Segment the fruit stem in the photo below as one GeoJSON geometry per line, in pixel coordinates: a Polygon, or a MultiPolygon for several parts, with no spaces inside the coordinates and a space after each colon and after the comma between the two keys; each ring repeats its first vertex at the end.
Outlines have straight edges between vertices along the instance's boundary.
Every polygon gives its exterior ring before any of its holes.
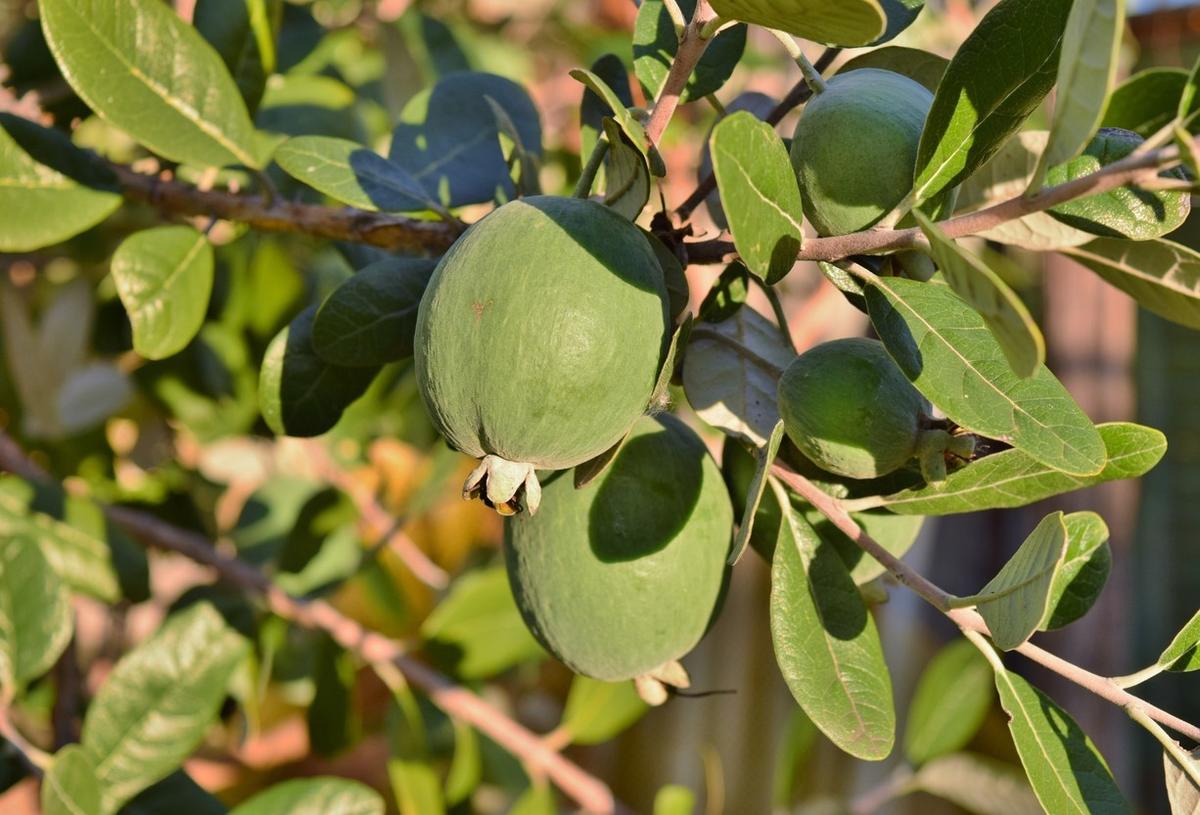
{"type": "Polygon", "coordinates": [[[594,184],[596,176],[609,150],[609,143],[606,137],[601,137],[594,148],[582,170],[581,174],[573,193],[574,197],[584,199],[590,197],[591,189],[594,184]]]}
{"type": "Polygon", "coordinates": [[[1122,676],[1112,677],[1111,681],[1119,687],[1126,689],[1141,684],[1150,679],[1162,673],[1166,669],[1159,664],[1155,664],[1134,673],[1122,676]]]}
{"type": "Polygon", "coordinates": [[[774,287],[752,274],[750,278],[760,287],[769,303],[776,319],[781,336],[788,348],[796,348],[786,314],[778,294],[774,287]]]}
{"type": "Polygon", "coordinates": [[[815,95],[825,91],[827,85],[820,73],[804,54],[800,46],[793,37],[785,32],[775,29],[769,29],[772,34],[783,44],[788,53],[799,67],[808,85],[815,95]]]}

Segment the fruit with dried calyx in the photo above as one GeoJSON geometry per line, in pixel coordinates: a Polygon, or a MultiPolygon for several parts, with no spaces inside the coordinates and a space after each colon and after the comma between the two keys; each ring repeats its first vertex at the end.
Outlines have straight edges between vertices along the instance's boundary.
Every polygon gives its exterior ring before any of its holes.
{"type": "Polygon", "coordinates": [[[665,415],[640,420],[608,470],[586,486],[576,490],[570,473],[559,473],[545,483],[542,509],[536,516],[520,515],[506,521],[505,550],[510,581],[520,612],[536,639],[574,671],[602,680],[615,681],[644,676],[678,685],[671,664],[692,649],[704,634],[721,596],[734,519],[730,499],[717,466],[696,434],[678,419],[665,415]]]}
{"type": "Polygon", "coordinates": [[[808,101],[797,125],[790,155],[801,190],[805,215],[820,235],[844,235],[872,227],[899,204],[912,190],[918,145],[933,98],[929,90],[911,79],[891,71],[866,67],[832,77],[824,90],[808,101]]]}
{"type": "Polygon", "coordinates": [[[879,341],[860,337],[824,342],[796,358],[781,376],[778,388],[778,404],[788,437],[807,458],[827,472],[855,479],[876,478],[898,470],[916,457],[926,480],[935,484],[946,477],[946,454],[969,459],[974,447],[970,436],[957,436],[931,425],[929,404],[907,379],[879,341]]]}
{"type": "Polygon", "coordinates": [[[574,198],[530,197],[507,203],[467,230],[440,262],[419,305],[415,346],[415,364],[419,389],[435,425],[452,447],[482,460],[467,482],[464,494],[480,497],[503,514],[537,509],[541,489],[535,471],[565,469],[590,460],[616,444],[644,412],[652,396],[665,349],[668,329],[667,297],[660,263],[641,230],[602,204],[574,198]]]}

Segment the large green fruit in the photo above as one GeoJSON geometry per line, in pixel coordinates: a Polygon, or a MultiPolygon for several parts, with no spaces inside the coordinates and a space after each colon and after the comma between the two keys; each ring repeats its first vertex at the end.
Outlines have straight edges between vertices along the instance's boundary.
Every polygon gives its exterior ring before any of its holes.
{"type": "Polygon", "coordinates": [[[635,225],[601,204],[573,198],[533,197],[509,202],[468,229],[439,263],[421,302],[417,318],[415,364],[421,394],[436,425],[452,447],[483,460],[466,484],[467,493],[480,495],[506,515],[524,505],[536,512],[540,490],[534,469],[559,470],[585,462],[615,445],[647,408],[660,369],[668,326],[666,292],[661,267],[646,237],[635,225]]]}
{"type": "Polygon", "coordinates": [[[576,490],[570,473],[559,473],[545,485],[543,509],[535,516],[523,515],[508,519],[504,546],[512,589],[527,625],[543,645],[576,672],[611,682],[645,675],[689,652],[702,637],[718,603],[724,578],[734,518],[731,503],[718,468],[695,433],[674,417],[642,418],[608,470],[587,486],[576,490]]]}
{"type": "Polygon", "coordinates": [[[930,91],[910,78],[883,69],[865,68],[834,76],[824,91],[808,101],[797,126],[791,152],[792,162],[800,185],[805,214],[820,235],[839,235],[863,230],[875,224],[901,202],[912,189],[918,144],[933,97],[930,91]]]}
{"type": "Polygon", "coordinates": [[[852,338],[823,343],[805,352],[789,365],[778,384],[778,404],[788,438],[814,463],[828,472],[856,479],[875,478],[897,470],[917,455],[929,406],[877,340],[852,338]]]}

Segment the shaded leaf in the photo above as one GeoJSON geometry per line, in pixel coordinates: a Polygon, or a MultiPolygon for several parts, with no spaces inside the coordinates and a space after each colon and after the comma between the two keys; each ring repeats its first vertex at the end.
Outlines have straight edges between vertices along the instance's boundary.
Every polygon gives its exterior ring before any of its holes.
{"type": "Polygon", "coordinates": [[[886,15],[887,26],[883,34],[871,44],[878,45],[892,40],[914,23],[925,4],[925,0],[878,0],[886,15]]]}
{"type": "Polygon", "coordinates": [[[327,635],[319,635],[313,651],[313,675],[314,695],[306,711],[306,718],[309,743],[314,754],[322,756],[334,756],[352,746],[356,733],[356,714],[353,708],[353,691],[356,679],[354,658],[327,635]]]}
{"type": "Polygon", "coordinates": [[[729,557],[729,564],[735,564],[740,559],[751,539],[755,518],[767,487],[768,473],[777,455],[784,436],[784,424],[781,419],[775,426],[766,443],[755,451],[755,469],[749,484],[739,525],[729,557]]]}
{"type": "Polygon", "coordinates": [[[478,787],[482,780],[483,769],[479,737],[471,726],[455,718],[453,722],[454,736],[454,752],[446,778],[445,791],[446,803],[453,806],[467,800],[478,787]]]}
{"type": "MultiPolygon", "coordinates": [[[[809,524],[817,533],[823,542],[835,548],[856,584],[862,585],[885,574],[888,569],[866,553],[821,513],[793,497],[793,505],[798,507],[809,524]]],[[[916,541],[924,520],[919,516],[900,516],[889,513],[858,512],[851,515],[861,528],[893,556],[901,557],[909,551],[916,541]]]]}
{"type": "Polygon", "coordinates": [[[1042,815],[1043,810],[1020,769],[987,756],[970,753],[956,753],[938,758],[923,766],[913,779],[912,787],[944,799],[976,815],[1042,815]]]}
{"type": "MultiPolygon", "coordinates": [[[[610,102],[585,84],[580,111],[580,135],[581,141],[580,154],[584,162],[591,155],[604,131],[603,120],[613,112],[610,102]]],[[[628,71],[624,63],[616,54],[608,53],[598,58],[590,67],[590,72],[600,80],[600,87],[608,87],[618,107],[626,109],[634,105],[628,71]]],[[[596,183],[601,186],[604,182],[604,170],[602,166],[596,177],[596,183]]]]}
{"type": "Polygon", "coordinates": [[[47,561],[36,541],[28,534],[0,536],[0,702],[7,702],[30,681],[48,672],[71,640],[73,629],[73,615],[66,592],[58,576],[47,561]]]}
{"type": "Polygon", "coordinates": [[[636,221],[649,200],[652,185],[649,167],[645,155],[635,147],[613,118],[605,117],[603,125],[609,145],[605,160],[605,181],[604,204],[632,221],[636,221]]]}
{"type": "Polygon", "coordinates": [[[234,810],[232,815],[383,815],[385,808],[384,800],[375,791],[361,783],[345,779],[328,777],[323,779],[318,777],[286,781],[275,785],[249,799],[234,810]]]}
{"type": "Polygon", "coordinates": [[[655,796],[653,810],[653,815],[692,815],[696,804],[695,795],[689,788],[678,785],[669,785],[660,789],[655,796]]]}
{"type": "Polygon", "coordinates": [[[975,646],[965,639],[959,639],[939,651],[921,674],[909,709],[904,738],[904,753],[910,763],[920,766],[961,749],[969,743],[983,723],[993,700],[993,685],[991,667],[975,646]]]}
{"type": "Polygon", "coordinates": [[[400,212],[416,212],[439,209],[438,205],[431,201],[421,181],[402,166],[353,141],[323,136],[298,136],[290,139],[276,150],[275,160],[289,175],[340,202],[369,211],[400,212]]]}
{"type": "Polygon", "coordinates": [[[621,130],[628,139],[630,145],[645,157],[651,173],[659,177],[665,175],[666,169],[660,154],[650,141],[643,126],[633,115],[624,101],[624,94],[619,94],[610,87],[603,78],[587,70],[575,69],[570,72],[570,76],[581,83],[608,106],[612,119],[619,125],[621,130]]]}
{"type": "Polygon", "coordinates": [[[113,362],[92,362],[72,371],[63,382],[56,396],[55,406],[63,435],[71,435],[92,429],[125,408],[133,398],[134,391],[128,375],[113,362]]]}
{"type": "Polygon", "coordinates": [[[1181,629],[1157,660],[1158,665],[1169,671],[1180,672],[1186,672],[1200,670],[1200,611],[1181,629]]]}
{"type": "Polygon", "coordinates": [[[847,61],[839,70],[839,74],[862,68],[874,68],[891,71],[908,77],[935,93],[949,63],[946,58],[920,49],[900,46],[888,46],[870,50],[847,61]]]}
{"type": "MultiPolygon", "coordinates": [[[[648,99],[656,99],[660,93],[678,49],[678,38],[672,21],[663,0],[644,0],[640,5],[633,33],[633,51],[635,71],[648,99]]],[[[747,34],[746,26],[738,25],[723,31],[709,44],[686,85],[681,99],[684,103],[694,101],[719,90],[729,78],[745,50],[747,34]]],[[[696,4],[695,0],[679,0],[679,6],[686,19],[691,19],[696,4]]]]}
{"type": "Polygon", "coordinates": [[[111,270],[118,294],[132,324],[134,350],[147,359],[161,359],[179,352],[195,337],[204,321],[213,284],[214,256],[206,236],[190,226],[161,226],[135,233],[123,241],[113,256],[111,270]]]}
{"type": "Polygon", "coordinates": [[[1055,575],[1051,590],[1048,614],[1040,626],[1040,630],[1051,630],[1063,627],[1082,617],[1093,606],[1104,586],[1111,568],[1112,558],[1107,525],[1100,516],[1092,512],[1077,512],[1066,515],[1064,519],[1067,533],[1067,548],[1063,563],[1055,575]]]}
{"type": "Polygon", "coordinates": [[[622,732],[635,722],[649,709],[638,693],[632,681],[612,683],[578,675],[573,678],[560,726],[570,735],[573,744],[596,744],[607,741],[622,732]]]}
{"type": "Polygon", "coordinates": [[[1125,292],[1147,309],[1174,322],[1193,328],[1200,328],[1200,253],[1181,244],[1165,240],[1133,242],[1111,238],[1102,238],[1080,246],[1061,251],[1081,263],[1111,284],[1125,292]]]}
{"type": "Polygon", "coordinates": [[[1057,512],[1045,517],[1001,570],[974,598],[979,612],[987,623],[994,644],[1003,650],[1011,650],[1021,645],[1035,632],[1052,609],[1050,604],[1051,590],[1057,571],[1062,567],[1067,547],[1067,533],[1063,513],[1057,512]]]}
{"type": "Polygon", "coordinates": [[[1188,71],[1174,68],[1150,68],[1133,75],[1115,89],[1109,99],[1107,108],[1101,123],[1102,127],[1115,127],[1135,132],[1147,139],[1175,118],[1179,101],[1188,79],[1188,71]]]}
{"type": "Polygon", "coordinates": [[[154,0],[126,0],[117,4],[106,0],[44,0],[38,4],[47,43],[68,83],[93,110],[154,152],[172,160],[206,166],[242,165],[260,168],[264,163],[247,110],[235,83],[215,50],[168,6],[154,0]]]}
{"type": "Polygon", "coordinates": [[[179,770],[142,791],[119,811],[119,815],[224,815],[229,811],[220,801],[198,784],[185,771],[179,770]]]}
{"type": "Polygon", "coordinates": [[[828,45],[855,46],[871,44],[885,35],[888,21],[880,2],[876,0],[839,0],[835,4],[822,0],[774,0],[770,2],[755,0],[719,0],[711,4],[714,10],[722,17],[782,30],[799,37],[828,45]]]}
{"type": "Polygon", "coordinates": [[[214,47],[232,76],[249,110],[253,113],[261,100],[268,78],[276,69],[276,41],[282,21],[283,11],[281,0],[197,0],[192,19],[194,27],[214,47]]]}
{"type": "Polygon", "coordinates": [[[92,762],[83,748],[72,744],[65,747],[55,754],[53,762],[42,781],[41,796],[42,815],[101,815],[101,792],[92,762]]]}
{"type": "Polygon", "coordinates": [[[1200,749],[1191,753],[1193,768],[1191,775],[1185,771],[1166,750],[1163,755],[1165,780],[1172,815],[1198,815],[1200,811],[1200,787],[1193,778],[1200,770],[1200,749]]]}

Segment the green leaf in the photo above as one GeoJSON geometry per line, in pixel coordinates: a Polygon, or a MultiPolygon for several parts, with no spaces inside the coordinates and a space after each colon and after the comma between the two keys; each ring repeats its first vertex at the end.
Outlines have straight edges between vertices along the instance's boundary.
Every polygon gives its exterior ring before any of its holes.
{"type": "MultiPolygon", "coordinates": [[[[633,51],[635,72],[644,89],[647,99],[656,99],[660,94],[678,49],[678,38],[664,0],[645,0],[640,4],[633,33],[633,51]]],[[[738,25],[721,32],[708,46],[685,86],[681,99],[685,103],[700,99],[721,89],[739,62],[746,47],[747,31],[746,26],[738,25]]],[[[678,4],[686,19],[691,19],[696,4],[695,0],[679,0],[678,4]]]]}
{"type": "Polygon", "coordinates": [[[454,738],[454,750],[445,785],[445,796],[447,804],[453,806],[467,800],[478,787],[482,780],[483,768],[479,737],[471,726],[455,718],[453,722],[454,738]]]}
{"type": "Polygon", "coordinates": [[[511,593],[505,568],[497,566],[471,572],[456,579],[449,593],[422,624],[421,634],[427,641],[427,648],[436,660],[451,667],[456,675],[465,679],[477,679],[493,676],[515,665],[540,659],[544,653],[524,624],[511,593]]]}
{"type": "Polygon", "coordinates": [[[140,793],[120,810],[119,815],[226,815],[228,809],[215,797],[198,784],[184,771],[178,770],[140,793]]]}
{"type": "Polygon", "coordinates": [[[1170,754],[1164,751],[1163,756],[1166,787],[1172,815],[1197,815],[1200,811],[1200,786],[1193,779],[1200,770],[1200,749],[1190,753],[1193,766],[1190,774],[1184,770],[1170,754]]]}
{"type": "MultiPolygon", "coordinates": [[[[726,118],[740,111],[750,112],[756,119],[765,120],[778,104],[772,96],[758,92],[751,91],[740,94],[727,104],[709,129],[704,139],[701,154],[701,159],[696,171],[696,179],[699,184],[713,174],[711,139],[715,128],[726,118]]],[[[705,199],[705,204],[713,221],[720,229],[726,230],[730,227],[722,205],[719,189],[714,188],[705,199]]]]}
{"type": "Polygon", "coordinates": [[[605,160],[605,183],[604,204],[632,221],[636,221],[649,200],[652,184],[650,171],[645,155],[633,143],[613,118],[607,116],[602,123],[609,145],[605,160]]]}
{"type": "Polygon", "coordinates": [[[1115,80],[1121,41],[1125,26],[1125,0],[1073,0],[1062,41],[1056,86],[1056,100],[1047,147],[1039,163],[1039,171],[1035,173],[1035,185],[1039,182],[1045,169],[1075,158],[1087,145],[1100,125],[1108,96],[1115,80]]]}
{"type": "Polygon", "coordinates": [[[605,682],[578,675],[573,678],[560,727],[571,736],[571,743],[588,745],[602,743],[616,736],[634,723],[649,709],[641,699],[632,681],[613,683],[605,682]]]}
{"type": "Polygon", "coordinates": [[[340,202],[369,211],[398,212],[419,212],[439,209],[438,205],[430,200],[421,182],[403,167],[353,141],[323,136],[300,136],[289,139],[275,151],[275,160],[289,175],[340,202]]]}
{"type": "Polygon", "coordinates": [[[784,489],[772,479],[772,488],[779,505],[785,508],[773,559],[770,611],[771,629],[777,663],[793,696],[816,726],[842,750],[864,760],[881,760],[889,754],[894,742],[895,720],[890,677],[875,624],[843,562],[831,546],[823,545],[813,529],[792,509],[784,489]]]}
{"type": "Polygon", "coordinates": [[[315,352],[312,341],[315,307],[309,307],[271,341],[264,356],[259,385],[259,402],[264,420],[277,435],[318,436],[330,430],[337,422],[345,409],[365,392],[378,371],[378,367],[348,367],[329,364],[315,352]]]}
{"type": "Polygon", "coordinates": [[[1022,763],[1036,795],[1047,813],[1085,813],[1089,815],[1128,815],[1131,811],[1116,785],[1106,764],[1096,747],[1071,717],[1044,694],[1019,675],[1001,670],[996,672],[996,683],[1002,706],[1010,717],[1009,728],[1022,763]]]}
{"type": "Polygon", "coordinates": [[[94,762],[102,790],[103,814],[111,813],[142,790],[174,771],[199,743],[225,697],[229,679],[246,654],[247,642],[227,625],[213,606],[202,602],[168,619],[153,637],[122,658],[96,694],[83,723],[81,743],[94,762]]]}
{"type": "Polygon", "coordinates": [[[400,815],[443,815],[445,808],[438,775],[430,764],[410,759],[393,759],[388,762],[388,772],[400,815]]]}
{"type": "Polygon", "coordinates": [[[751,539],[756,516],[767,487],[767,479],[770,468],[778,454],[784,435],[784,424],[781,419],[775,426],[766,443],[755,451],[755,469],[747,490],[744,508],[728,561],[731,565],[737,563],[740,559],[751,539]]]}
{"type": "Polygon", "coordinates": [[[118,294],[132,324],[134,350],[147,359],[162,359],[179,352],[197,335],[204,321],[213,284],[214,256],[206,236],[190,226],[162,226],[136,233],[122,241],[112,258],[111,271],[118,294]]]}
{"type": "Polygon", "coordinates": [[[1107,526],[1101,517],[1093,512],[1077,512],[1066,515],[1064,519],[1067,533],[1067,548],[1063,563],[1055,575],[1050,594],[1049,611],[1040,626],[1040,630],[1052,630],[1064,627],[1082,617],[1094,604],[1103,589],[1111,568],[1112,557],[1107,526]]]}
{"type": "Polygon", "coordinates": [[[946,58],[919,49],[900,46],[888,46],[870,50],[849,60],[838,70],[839,74],[863,68],[874,68],[891,71],[908,77],[935,93],[949,63],[946,58]]]}
{"type": "Polygon", "coordinates": [[[316,755],[332,757],[352,746],[358,727],[357,717],[353,705],[353,691],[356,680],[354,658],[328,635],[319,635],[313,649],[313,675],[314,695],[306,711],[306,720],[310,747],[316,755]]]}
{"type": "Polygon", "coordinates": [[[1193,328],[1200,328],[1200,253],[1181,244],[1165,240],[1133,242],[1111,238],[1101,238],[1081,246],[1060,251],[1081,263],[1111,284],[1125,292],[1147,309],[1174,322],[1193,328]]]}
{"type": "Polygon", "coordinates": [[[385,803],[378,793],[361,783],[345,779],[329,777],[293,779],[277,784],[254,796],[234,810],[232,815],[384,815],[385,803]]]}
{"type": "Polygon", "coordinates": [[[263,166],[253,127],[237,86],[214,49],[169,6],[155,0],[127,0],[118,4],[105,0],[44,0],[38,4],[46,41],[68,83],[95,112],[154,152],[172,160],[206,166],[237,164],[255,168],[263,166]]]}
{"type": "MultiPolygon", "coordinates": [[[[585,84],[580,110],[581,134],[580,154],[584,161],[591,155],[604,131],[603,119],[611,115],[612,109],[610,102],[585,84]]],[[[600,80],[600,86],[608,88],[617,107],[626,109],[634,105],[628,71],[623,61],[616,54],[608,53],[598,58],[590,67],[590,72],[600,80]]],[[[596,175],[596,184],[604,186],[604,167],[596,175]]]]}
{"type": "Polygon", "coordinates": [[[55,754],[53,763],[42,780],[41,805],[43,815],[101,815],[101,792],[92,761],[84,749],[73,744],[65,747],[55,754]]]}
{"type": "Polygon", "coordinates": [[[780,418],[776,400],[777,382],[780,374],[796,356],[794,350],[784,344],[778,328],[752,308],[742,306],[729,318],[717,323],[699,323],[693,328],[684,363],[683,383],[688,402],[705,422],[756,447],[765,446],[780,418]],[[749,349],[755,356],[753,361],[730,345],[730,340],[749,349]]]}
{"type": "Polygon", "coordinates": [[[975,815],[1042,815],[1043,810],[1020,769],[987,756],[964,752],[943,756],[921,767],[912,781],[912,787],[950,802],[975,815]]]}
{"type": "Polygon", "coordinates": [[[0,221],[0,252],[27,252],[64,241],[100,223],[121,205],[122,199],[111,171],[73,145],[64,134],[39,126],[8,113],[0,113],[0,209],[5,215],[0,221]]]}
{"type": "MultiPolygon", "coordinates": [[[[862,585],[887,573],[887,568],[868,555],[820,512],[808,505],[793,498],[793,505],[798,507],[811,527],[817,532],[823,542],[834,547],[857,585],[862,585]]],[[[902,557],[915,543],[924,521],[921,516],[902,516],[886,513],[859,512],[851,515],[862,529],[893,556],[902,557]]]]}
{"type": "Polygon", "coordinates": [[[801,197],[787,151],[781,139],[772,127],[744,111],[728,116],[715,127],[711,140],[712,162],[724,209],[740,256],[750,270],[769,284],[774,284],[789,272],[794,265],[803,240],[801,197]]]}
{"type": "Polygon", "coordinates": [[[58,576],[47,561],[35,538],[27,534],[0,537],[0,704],[6,703],[30,681],[48,672],[71,640],[73,629],[73,615],[66,592],[58,576]]]}
{"type": "Polygon", "coordinates": [[[1187,121],[1193,113],[1200,109],[1200,59],[1197,59],[1190,72],[1183,88],[1177,104],[1176,118],[1182,121],[1187,121]]]}
{"type": "Polygon", "coordinates": [[[1145,138],[1149,138],[1176,117],[1178,104],[1189,76],[1186,70],[1172,68],[1152,68],[1140,72],[1127,79],[1112,92],[1101,126],[1106,127],[1115,127],[1135,132],[1145,138]]]}
{"type": "Polygon", "coordinates": [[[979,258],[963,249],[944,235],[934,222],[919,210],[912,213],[930,243],[931,254],[951,289],[980,314],[1003,352],[1010,366],[1020,378],[1031,377],[1045,363],[1045,343],[1040,330],[1024,304],[1006,283],[979,258]]]}
{"type": "Polygon", "coordinates": [[[665,175],[666,169],[661,156],[649,139],[642,124],[631,113],[621,95],[616,92],[599,76],[587,70],[576,69],[571,71],[570,75],[607,104],[614,120],[628,139],[630,145],[644,156],[653,175],[660,177],[665,175]]]}
{"type": "Polygon", "coordinates": [[[326,362],[347,367],[376,366],[412,357],[418,306],[437,261],[417,258],[393,257],[378,261],[360,270],[334,290],[316,312],[312,330],[313,349],[326,362]]]}
{"type": "Polygon", "coordinates": [[[653,815],[692,815],[695,810],[695,795],[689,788],[678,785],[669,785],[662,788],[656,793],[653,808],[653,815]]]}
{"type": "Polygon", "coordinates": [[[950,474],[944,483],[935,487],[923,486],[860,502],[865,507],[884,507],[899,514],[946,515],[983,510],[1024,506],[1056,495],[1111,481],[1140,477],[1154,467],[1165,453],[1167,446],[1165,435],[1154,429],[1130,423],[1109,423],[1096,426],[1107,449],[1107,464],[1098,475],[1087,477],[1074,477],[1058,471],[1013,448],[983,457],[950,474]]]}
{"type": "Polygon", "coordinates": [[[930,662],[920,677],[909,709],[904,738],[904,753],[910,763],[919,766],[961,749],[969,743],[984,722],[993,699],[991,667],[975,646],[965,639],[959,639],[941,650],[930,662]]]}
{"type": "Polygon", "coordinates": [[[919,391],[958,425],[993,439],[1002,440],[1043,463],[1069,474],[1087,476],[1099,474],[1105,465],[1105,446],[1097,430],[1055,376],[1043,365],[1030,378],[1021,379],[1012,372],[1004,353],[979,315],[945,286],[893,278],[872,278],[866,295],[872,322],[891,355],[919,391]]]}
{"type": "Polygon", "coordinates": [[[1001,570],[974,598],[979,612],[987,623],[994,644],[1003,650],[1011,650],[1020,646],[1036,631],[1052,609],[1050,604],[1051,590],[1056,574],[1063,564],[1067,547],[1067,531],[1062,512],[1056,512],[1045,517],[1001,570]]]}
{"type": "Polygon", "coordinates": [[[1072,0],[1003,0],[988,13],[962,45],[948,67],[936,93],[919,146],[914,194],[916,203],[926,202],[962,181],[990,159],[1031,114],[1053,86],[1058,68],[1060,46],[1072,0]]]}
{"type": "Polygon", "coordinates": [[[1174,672],[1187,672],[1200,670],[1200,611],[1198,611],[1173,639],[1157,660],[1157,664],[1166,670],[1174,672]]]}
{"type": "Polygon", "coordinates": [[[532,783],[513,804],[507,815],[557,815],[558,809],[555,801],[553,789],[544,781],[532,783]]]}
{"type": "Polygon", "coordinates": [[[871,44],[885,35],[888,20],[878,0],[779,0],[764,3],[760,0],[719,0],[710,4],[720,16],[783,31],[805,39],[829,45],[860,46],[871,44]]]}
{"type": "Polygon", "coordinates": [[[193,15],[193,24],[202,36],[214,47],[232,76],[249,110],[254,112],[261,100],[268,78],[276,69],[276,41],[282,21],[283,11],[281,0],[197,0],[193,15]]]}

